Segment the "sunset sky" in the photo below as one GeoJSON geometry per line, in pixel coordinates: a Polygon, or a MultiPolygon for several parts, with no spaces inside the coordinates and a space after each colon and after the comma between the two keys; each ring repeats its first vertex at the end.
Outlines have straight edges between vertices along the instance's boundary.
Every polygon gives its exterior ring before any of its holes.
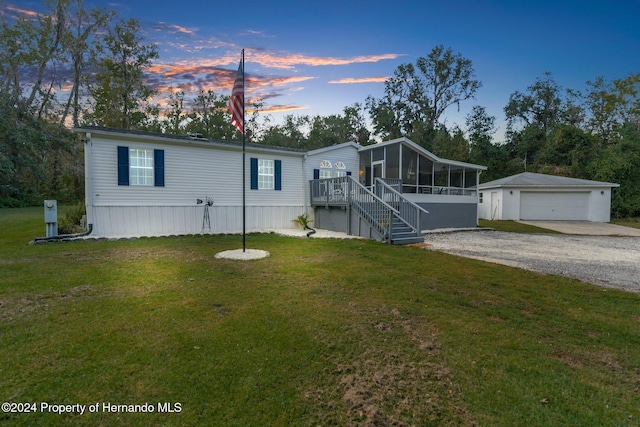
{"type": "MultiPolygon", "coordinates": [[[[196,95],[200,89],[211,89],[220,94],[230,94],[241,51],[245,48],[248,97],[263,98],[267,112],[276,122],[285,114],[325,115],[342,113],[343,108],[357,102],[364,103],[367,96],[382,97],[385,81],[400,64],[414,63],[418,57],[425,56],[437,45],[442,44],[472,61],[476,76],[483,84],[475,98],[445,112],[447,125],[464,125],[464,118],[474,105],[482,105],[498,119],[499,131],[495,139],[500,141],[505,126],[503,109],[513,91],[524,91],[548,70],[562,88],[581,90],[587,81],[602,75],[607,81],[640,72],[640,0],[597,1],[432,1],[428,0],[366,1],[247,1],[237,2],[210,0],[104,2],[85,0],[86,7],[100,6],[117,11],[120,17],[137,19],[141,25],[145,44],[157,43],[160,57],[149,74],[149,82],[161,91],[182,89],[189,95],[196,95]]],[[[46,10],[40,1],[5,1],[2,10],[6,17],[30,11],[46,10]]]]}

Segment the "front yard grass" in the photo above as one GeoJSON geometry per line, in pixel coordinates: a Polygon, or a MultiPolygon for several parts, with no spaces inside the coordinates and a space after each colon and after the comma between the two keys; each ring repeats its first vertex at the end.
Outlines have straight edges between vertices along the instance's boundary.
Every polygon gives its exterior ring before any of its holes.
{"type": "Polygon", "coordinates": [[[248,247],[268,250],[270,258],[248,262],[215,259],[215,253],[241,246],[241,236],[196,236],[113,241],[83,241],[27,246],[27,242],[44,233],[41,209],[0,210],[0,400],[7,403],[87,404],[86,413],[0,413],[0,425],[211,425],[215,426],[324,425],[600,426],[605,425],[637,426],[640,420],[640,295],[585,284],[571,279],[539,274],[414,247],[391,246],[373,241],[293,238],[267,234],[247,235],[248,247]],[[155,408],[151,413],[131,413],[113,405],[145,405],[155,408]]]}
{"type": "Polygon", "coordinates": [[[635,228],[639,228],[640,230],[640,217],[631,217],[633,218],[615,219],[615,218],[610,221],[614,224],[635,228]]]}

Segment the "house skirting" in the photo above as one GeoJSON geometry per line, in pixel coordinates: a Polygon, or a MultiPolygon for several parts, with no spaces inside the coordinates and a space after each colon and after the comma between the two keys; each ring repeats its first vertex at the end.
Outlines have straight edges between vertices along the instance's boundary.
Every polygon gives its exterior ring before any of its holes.
{"type": "Polygon", "coordinates": [[[336,206],[330,206],[328,207],[317,207],[314,211],[314,220],[313,227],[316,228],[333,231],[348,233],[348,215],[346,207],[336,206]]]}
{"type": "Polygon", "coordinates": [[[326,207],[316,207],[314,210],[314,227],[321,229],[339,232],[343,232],[352,235],[378,240],[382,240],[383,236],[379,233],[353,210],[340,206],[330,206],[326,207]]]}
{"type": "MultiPolygon", "coordinates": [[[[430,230],[446,228],[472,228],[477,226],[477,203],[437,202],[415,202],[430,213],[421,215],[421,230],[430,230]]],[[[356,229],[363,227],[363,221],[355,214],[351,211],[351,230],[349,226],[348,216],[350,212],[346,207],[336,206],[323,207],[319,206],[314,209],[314,227],[333,231],[346,232],[355,235],[360,235],[356,229]]],[[[365,231],[365,235],[376,233],[372,231],[365,231]]]]}
{"type": "Polygon", "coordinates": [[[445,228],[472,228],[477,226],[477,205],[474,203],[416,203],[421,207],[428,211],[429,215],[423,215],[421,221],[421,230],[431,230],[445,228]]]}
{"type": "MultiPolygon", "coordinates": [[[[205,206],[201,204],[192,206],[98,206],[88,207],[88,222],[93,224],[93,236],[120,237],[155,236],[172,235],[241,233],[243,228],[242,221],[242,206],[208,206],[209,216],[209,222],[205,222],[205,206]]],[[[279,229],[295,228],[294,219],[303,213],[303,206],[246,206],[246,232],[253,232],[269,231],[279,229]]]]}

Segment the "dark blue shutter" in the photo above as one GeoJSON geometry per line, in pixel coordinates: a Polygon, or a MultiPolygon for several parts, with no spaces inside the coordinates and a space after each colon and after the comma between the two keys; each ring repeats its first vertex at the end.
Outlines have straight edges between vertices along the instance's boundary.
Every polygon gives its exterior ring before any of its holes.
{"type": "Polygon", "coordinates": [[[274,182],[275,186],[274,190],[282,190],[281,168],[281,160],[274,160],[274,168],[275,178],[274,182]]]}
{"type": "Polygon", "coordinates": [[[313,179],[319,179],[320,175],[320,170],[318,169],[313,169],[313,179]]]}
{"type": "Polygon", "coordinates": [[[128,147],[118,146],[117,149],[118,185],[129,186],[129,151],[128,147]]]}
{"type": "Polygon", "coordinates": [[[258,189],[258,159],[256,158],[251,158],[250,161],[250,187],[253,191],[258,189]]]}
{"type": "Polygon", "coordinates": [[[164,150],[155,149],[154,152],[154,185],[160,187],[165,187],[164,174],[164,150]]]}

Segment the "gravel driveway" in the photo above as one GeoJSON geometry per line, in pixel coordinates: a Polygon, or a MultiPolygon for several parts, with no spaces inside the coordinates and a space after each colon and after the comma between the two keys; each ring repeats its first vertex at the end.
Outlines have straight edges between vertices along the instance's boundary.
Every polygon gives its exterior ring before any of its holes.
{"type": "Polygon", "coordinates": [[[458,255],[512,266],[543,273],[569,276],[591,284],[640,293],[640,237],[577,236],[542,234],[527,234],[492,231],[462,231],[449,233],[429,234],[425,238],[431,249],[458,255]]]}

